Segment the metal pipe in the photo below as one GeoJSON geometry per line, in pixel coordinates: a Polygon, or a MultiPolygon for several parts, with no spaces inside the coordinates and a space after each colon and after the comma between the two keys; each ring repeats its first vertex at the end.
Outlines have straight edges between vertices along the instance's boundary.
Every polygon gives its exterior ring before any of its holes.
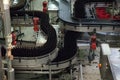
{"type": "Polygon", "coordinates": [[[52,76],[51,69],[51,65],[49,63],[49,80],[52,80],[52,76]]]}
{"type": "Polygon", "coordinates": [[[49,53],[49,60],[48,58],[49,62],[48,60],[49,66],[49,80],[52,80],[52,76],[51,65],[51,55],[49,53]]]}
{"type": "Polygon", "coordinates": [[[72,68],[71,66],[70,73],[70,80],[73,80],[73,74],[72,71],[73,73],[72,68]]]}
{"type": "MultiPolygon", "coordinates": [[[[0,48],[0,80],[3,80],[3,70],[2,67],[3,69],[2,60],[1,49],[1,45],[0,48]]],[[[4,10],[3,0],[0,0],[1,4],[0,2],[0,6],[1,10],[0,10],[2,14],[4,10]]],[[[4,30],[2,30],[3,32],[3,37],[4,35],[4,30]]],[[[4,27],[3,26],[3,28],[4,28],[4,27]]]]}
{"type": "MultiPolygon", "coordinates": [[[[4,12],[3,16],[4,20],[4,30],[5,34],[4,32],[5,36],[3,37],[6,37],[10,35],[11,31],[11,21],[10,16],[10,12],[9,8],[10,10],[9,0],[3,0],[3,4],[4,12]]],[[[7,73],[8,71],[8,80],[14,80],[14,69],[12,69],[12,63],[9,57],[10,56],[6,56],[7,63],[8,69],[7,73]]],[[[8,39],[10,38],[6,38],[6,46],[7,50],[7,55],[11,54],[11,48],[9,51],[9,47],[10,47],[8,42],[7,41],[10,41],[8,39]]]]}
{"type": "MultiPolygon", "coordinates": [[[[0,49],[0,80],[2,80],[3,75],[2,64],[2,60],[1,51],[0,49]]],[[[1,45],[0,48],[1,49],[1,45]]]]}
{"type": "Polygon", "coordinates": [[[79,80],[83,80],[83,73],[81,72],[83,72],[82,68],[82,64],[79,64],[79,76],[78,74],[79,80]]]}
{"type": "Polygon", "coordinates": [[[14,77],[15,77],[14,74],[14,69],[12,67],[12,69],[8,71],[8,80],[15,80],[14,77]]]}
{"type": "MultiPolygon", "coordinates": [[[[10,16],[9,3],[8,4],[7,0],[5,0],[3,1],[4,11],[3,17],[4,19],[4,30],[5,34],[4,32],[5,36],[8,36],[11,32],[11,21],[10,16]]],[[[10,0],[8,0],[8,1],[9,1],[10,0]]]]}
{"type": "Polygon", "coordinates": [[[114,14],[115,4],[113,1],[112,6],[112,14],[111,19],[113,19],[114,14]]]}

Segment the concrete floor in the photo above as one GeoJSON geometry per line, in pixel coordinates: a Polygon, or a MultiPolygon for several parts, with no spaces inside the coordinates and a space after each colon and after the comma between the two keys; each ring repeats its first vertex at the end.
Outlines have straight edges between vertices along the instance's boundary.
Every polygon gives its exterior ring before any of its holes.
{"type": "Polygon", "coordinates": [[[99,57],[96,56],[95,60],[89,65],[87,65],[84,67],[83,68],[83,76],[84,80],[101,80],[100,75],[99,68],[98,67],[99,61],[99,57]]]}
{"type": "Polygon", "coordinates": [[[87,79],[86,80],[101,80],[100,71],[99,70],[98,64],[99,64],[99,58],[100,58],[100,48],[98,47],[95,52],[95,55],[97,55],[95,56],[95,60],[93,60],[90,66],[89,65],[85,67],[85,69],[84,70],[86,70],[85,73],[86,73],[87,79]],[[88,68],[86,69],[86,68],[88,68]],[[88,69],[88,70],[87,70],[88,69]],[[91,69],[91,70],[90,70],[91,69]]]}
{"type": "MultiPolygon", "coordinates": [[[[83,74],[82,75],[83,75],[83,80],[101,80],[100,71],[99,70],[98,64],[99,64],[99,51],[101,50],[98,47],[97,50],[95,51],[95,55],[97,55],[95,56],[95,60],[92,61],[90,64],[88,60],[88,49],[84,49],[83,52],[81,53],[81,52],[79,54],[82,55],[82,57],[80,57],[80,59],[81,61],[80,62],[82,64],[82,71],[84,71],[82,72],[83,74]],[[82,53],[84,53],[82,54],[82,53]]],[[[79,69],[76,72],[74,72],[74,76],[76,76],[78,78],[78,75],[81,75],[79,74],[79,69]]],[[[79,65],[75,67],[79,68],[79,65]]],[[[77,78],[76,80],[78,80],[77,78]]],[[[79,59],[78,60],[79,60],[79,59]]]]}

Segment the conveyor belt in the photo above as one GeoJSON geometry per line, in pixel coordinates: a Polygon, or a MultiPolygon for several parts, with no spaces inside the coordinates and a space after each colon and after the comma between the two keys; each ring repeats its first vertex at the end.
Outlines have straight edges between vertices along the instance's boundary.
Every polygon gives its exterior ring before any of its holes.
{"type": "MultiPolygon", "coordinates": [[[[28,16],[33,16],[33,12],[34,13],[34,17],[39,17],[41,20],[41,24],[40,22],[41,28],[47,35],[48,36],[47,41],[43,46],[36,47],[32,45],[34,45],[34,43],[32,42],[22,41],[23,43],[23,45],[17,44],[17,45],[16,47],[12,49],[12,54],[16,57],[32,57],[41,56],[49,53],[55,49],[56,47],[57,40],[56,35],[56,33],[54,29],[49,23],[49,18],[47,14],[39,11],[11,11],[11,17],[14,16],[14,18],[17,13],[17,16],[24,16],[26,14],[30,15],[28,16]],[[29,44],[29,46],[24,46],[28,44],[29,44]]],[[[18,43],[20,42],[19,40],[18,43]]],[[[4,52],[3,54],[5,54],[4,52]]]]}
{"type": "MultiPolygon", "coordinates": [[[[22,53],[26,53],[25,57],[30,57],[31,55],[31,57],[45,54],[46,52],[46,54],[50,52],[52,48],[53,50],[55,46],[56,48],[56,40],[55,33],[51,28],[53,27],[49,26],[49,27],[46,26],[49,30],[45,30],[47,29],[44,27],[42,26],[44,26],[49,22],[49,18],[45,16],[42,12],[41,14],[42,14],[41,16],[40,13],[36,11],[35,12],[25,11],[27,12],[21,11],[16,11],[18,12],[13,12],[10,14],[14,14],[12,13],[16,14],[16,13],[20,15],[18,16],[23,16],[25,12],[26,13],[30,16],[33,15],[34,12],[34,16],[40,15],[39,16],[40,17],[42,17],[39,19],[43,19],[41,21],[41,27],[43,31],[47,34],[52,34],[52,37],[50,41],[49,39],[49,46],[48,44],[46,45],[47,44],[43,45],[46,47],[38,48],[33,48],[33,51],[32,49],[28,50],[24,48],[24,50],[20,50],[22,49],[20,47],[17,52],[18,52],[20,52],[19,54],[17,53],[17,55],[13,49],[14,54],[15,53],[15,56],[22,56],[22,53]],[[47,32],[48,31],[50,32],[47,32]],[[33,53],[35,54],[32,54],[33,53]]],[[[67,31],[65,34],[64,41],[64,48],[59,51],[58,56],[52,61],[54,62],[58,62],[70,59],[71,58],[76,54],[77,49],[76,40],[78,36],[78,33],[76,32],[71,31],[67,31]]]]}
{"type": "Polygon", "coordinates": [[[24,8],[25,4],[26,6],[27,0],[16,0],[18,1],[14,0],[15,1],[11,2],[10,10],[12,11],[16,10],[20,10],[20,9],[24,8]]]}
{"type": "MultiPolygon", "coordinates": [[[[48,38],[47,42],[42,46],[40,47],[35,47],[33,42],[23,41],[22,40],[22,45],[18,44],[21,42],[19,41],[17,41],[18,43],[16,47],[12,49],[12,52],[13,56],[18,57],[32,57],[41,56],[47,54],[53,50],[55,49],[57,40],[56,39],[56,35],[55,31],[51,25],[49,23],[49,16],[47,14],[40,11],[11,11],[11,19],[14,15],[15,18],[16,14],[20,17],[21,16],[25,16],[25,14],[30,15],[28,16],[39,17],[41,21],[40,26],[41,24],[41,29],[47,34],[48,38]],[[29,43],[29,46],[24,46],[27,45],[28,45],[29,43]]],[[[58,62],[70,59],[71,58],[76,54],[77,48],[76,42],[77,36],[77,32],[69,31],[67,31],[64,38],[65,38],[64,41],[64,48],[59,51],[58,56],[52,61],[54,62],[58,62]]],[[[5,55],[5,51],[6,52],[4,48],[2,48],[2,52],[4,56],[5,55]]],[[[14,10],[16,10],[15,8],[14,10]]]]}
{"type": "MultiPolygon", "coordinates": [[[[76,26],[81,25],[79,24],[84,25],[99,25],[101,26],[106,25],[103,27],[108,26],[120,26],[120,21],[112,20],[106,20],[92,19],[84,18],[76,20],[72,18],[70,10],[70,3],[64,0],[60,1],[58,1],[59,5],[59,10],[60,8],[59,13],[59,17],[64,23],[69,25],[73,25],[73,27],[76,26]]],[[[93,3],[94,2],[97,0],[93,0],[93,3]]],[[[92,0],[90,1],[91,3],[92,1],[92,0]]],[[[100,0],[102,1],[104,0],[100,0]]]]}
{"type": "Polygon", "coordinates": [[[53,64],[55,62],[59,62],[71,59],[76,53],[77,49],[77,46],[76,41],[78,37],[79,33],[78,32],[68,31],[65,33],[64,42],[64,48],[63,48],[59,51],[58,56],[53,60],[53,64]]]}

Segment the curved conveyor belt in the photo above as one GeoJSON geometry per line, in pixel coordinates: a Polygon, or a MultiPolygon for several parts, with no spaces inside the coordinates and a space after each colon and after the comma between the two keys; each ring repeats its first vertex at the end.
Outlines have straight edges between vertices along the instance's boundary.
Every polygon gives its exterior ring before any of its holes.
{"type": "Polygon", "coordinates": [[[12,1],[14,2],[11,2],[10,10],[12,11],[19,10],[25,7],[25,6],[27,2],[27,0],[16,0],[18,1],[14,0],[12,1]]]}
{"type": "MultiPolygon", "coordinates": [[[[17,5],[16,7],[12,7],[11,10],[11,17],[13,16],[15,17],[17,13],[17,16],[25,16],[25,14],[29,15],[30,16],[39,17],[41,21],[41,29],[47,34],[48,38],[47,42],[42,46],[41,47],[37,47],[27,48],[27,46],[16,45],[18,46],[16,47],[12,50],[12,54],[16,57],[34,57],[41,56],[47,54],[52,51],[56,48],[57,39],[55,30],[54,29],[49,23],[49,16],[45,13],[38,11],[14,11],[12,10],[17,10],[22,8],[23,6],[23,5],[17,5]]],[[[58,53],[58,56],[51,62],[53,63],[65,61],[71,59],[76,53],[77,49],[76,40],[78,36],[78,32],[68,31],[67,31],[64,38],[64,48],[60,49],[58,53]]],[[[5,54],[6,53],[4,48],[2,48],[2,52],[4,56],[5,54]]],[[[26,43],[30,43],[28,42],[23,42],[26,43]]],[[[24,6],[25,5],[25,2],[24,2],[24,6]]],[[[23,1],[27,1],[25,0],[24,0],[23,1]]],[[[23,4],[22,2],[21,4],[23,4]]]]}
{"type": "Polygon", "coordinates": [[[69,60],[74,56],[75,56],[77,50],[77,46],[76,41],[78,37],[79,33],[77,32],[72,31],[68,31],[65,33],[64,42],[64,48],[63,48],[59,51],[58,56],[51,62],[53,63],[60,62],[64,61],[69,60]]]}
{"type": "MultiPolygon", "coordinates": [[[[12,49],[12,52],[13,56],[18,57],[35,57],[44,55],[49,53],[55,49],[56,47],[57,40],[56,33],[54,29],[49,23],[49,16],[45,13],[38,11],[12,11],[11,13],[11,17],[16,15],[17,14],[19,16],[24,16],[26,14],[30,15],[28,16],[33,16],[33,12],[34,13],[34,17],[39,17],[41,21],[40,26],[41,24],[41,28],[47,35],[48,36],[47,41],[43,46],[39,47],[34,47],[32,45],[30,49],[29,47],[31,46],[26,47],[28,46],[23,46],[18,44],[15,48],[12,49]]],[[[3,50],[3,56],[5,54],[5,50],[3,48],[2,52],[3,50]]],[[[27,42],[26,43],[27,45],[27,42]]]]}

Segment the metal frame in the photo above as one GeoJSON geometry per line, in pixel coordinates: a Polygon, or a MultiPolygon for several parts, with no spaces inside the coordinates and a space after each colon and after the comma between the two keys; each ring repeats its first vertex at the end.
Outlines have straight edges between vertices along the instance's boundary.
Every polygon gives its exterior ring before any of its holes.
{"type": "Polygon", "coordinates": [[[51,52],[51,53],[38,57],[32,57],[34,58],[30,57],[31,58],[27,57],[22,57],[24,58],[20,57],[22,58],[16,57],[13,61],[14,64],[13,65],[14,68],[20,70],[18,69],[25,70],[29,70],[30,69],[31,70],[40,69],[44,68],[41,66],[45,66],[43,65],[47,64],[48,60],[51,59],[52,60],[57,56],[58,48],[56,48],[56,49],[51,52]],[[49,56],[50,56],[50,57],[49,58],[49,56]]]}
{"type": "Polygon", "coordinates": [[[88,26],[90,25],[86,26],[79,25],[77,26],[66,25],[68,24],[64,25],[65,29],[67,30],[81,32],[93,32],[94,29],[96,29],[96,31],[105,32],[119,32],[120,30],[120,28],[118,27],[113,27],[115,26],[111,27],[107,26],[103,27],[94,26],[90,27],[88,26]]]}
{"type": "Polygon", "coordinates": [[[108,59],[110,66],[112,74],[114,80],[119,80],[120,78],[120,70],[119,72],[120,68],[120,50],[119,52],[120,48],[111,48],[111,50],[112,54],[107,56],[108,58],[108,59]]]}
{"type": "MultiPolygon", "coordinates": [[[[9,4],[9,0],[0,0],[1,4],[1,10],[3,14],[2,13],[4,24],[4,30],[3,33],[5,38],[6,36],[6,41],[5,39],[6,43],[6,46],[7,50],[11,48],[10,44],[9,46],[9,41],[10,41],[7,37],[10,35],[11,31],[11,24],[10,13],[9,6],[10,8],[9,4]]],[[[6,63],[4,63],[0,62],[3,64],[7,64],[7,71],[6,69],[7,73],[7,79],[10,80],[14,80],[14,69],[12,68],[12,64],[10,58],[7,56],[6,55],[5,61],[6,59],[6,63]]],[[[11,53],[11,51],[6,51],[8,52],[5,54],[9,55],[7,54],[11,53]]],[[[10,54],[10,56],[11,56],[11,55],[10,54]]],[[[1,60],[2,60],[2,59],[1,58],[1,60]]],[[[1,80],[2,80],[2,79],[1,78],[1,80]]]]}
{"type": "MultiPolygon", "coordinates": [[[[56,64],[51,64],[51,74],[55,74],[60,72],[71,65],[72,63],[73,65],[76,61],[77,60],[75,56],[77,55],[74,56],[74,57],[69,60],[68,60],[64,62],[58,63],[58,65],[56,64]],[[70,65],[70,61],[71,59],[71,63],[70,65]]],[[[24,68],[24,70],[17,70],[16,73],[31,73],[44,74],[49,74],[49,66],[47,63],[43,69],[42,68],[40,69],[39,67],[33,70],[32,69],[26,70],[29,68],[24,68]]]]}

